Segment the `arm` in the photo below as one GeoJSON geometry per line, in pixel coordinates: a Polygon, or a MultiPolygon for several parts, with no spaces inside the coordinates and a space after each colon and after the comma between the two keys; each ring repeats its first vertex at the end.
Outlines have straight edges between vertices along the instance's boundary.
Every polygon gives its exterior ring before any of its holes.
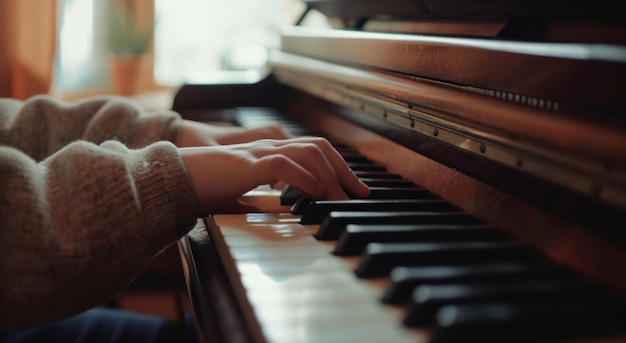
{"type": "Polygon", "coordinates": [[[276,124],[252,129],[216,126],[182,119],[178,113],[164,110],[147,113],[135,103],[121,97],[109,96],[92,97],[69,105],[45,94],[30,98],[24,102],[12,99],[0,99],[0,145],[7,145],[19,149],[38,161],[43,159],[69,143],[78,140],[84,140],[99,144],[107,140],[116,139],[131,148],[139,148],[160,140],[168,140],[181,147],[233,144],[263,139],[285,139],[291,136],[276,124]]]}
{"type": "Polygon", "coordinates": [[[0,144],[15,147],[38,161],[42,160],[66,145],[77,140],[84,140],[99,144],[107,140],[115,139],[132,148],[139,148],[160,140],[168,140],[174,142],[178,133],[176,130],[181,119],[177,113],[170,111],[156,111],[148,114],[135,103],[120,97],[103,96],[90,98],[71,104],[64,103],[46,95],[41,95],[30,98],[23,102],[11,99],[0,99],[0,144]]]}
{"type": "Polygon", "coordinates": [[[72,143],[39,164],[13,148],[0,147],[0,252],[0,318],[11,318],[0,322],[0,330],[14,330],[69,316],[106,301],[125,286],[157,253],[186,233],[192,227],[201,209],[211,212],[234,201],[245,192],[259,185],[281,181],[288,183],[314,198],[346,199],[343,187],[358,196],[365,196],[370,191],[358,179],[328,142],[320,138],[302,138],[286,140],[267,140],[237,145],[177,149],[169,142],[159,142],[138,150],[130,150],[118,142],[110,141],[98,146],[85,142],[72,143]]]}
{"type": "MultiPolygon", "coordinates": [[[[16,330],[72,315],[107,300],[129,283],[154,255],[186,233],[194,223],[201,210],[213,212],[258,185],[283,181],[316,198],[345,199],[344,187],[353,194],[365,196],[368,192],[329,143],[321,138],[301,138],[297,139],[265,140],[243,144],[178,149],[170,142],[158,142],[133,151],[117,141],[107,141],[99,145],[82,141],[70,143],[41,162],[14,148],[0,146],[0,303],[0,331],[16,330]]],[[[36,139],[14,128],[28,128],[27,122],[15,126],[22,116],[9,115],[20,111],[21,103],[9,101],[0,106],[0,139],[20,144],[16,137],[36,139]]],[[[74,140],[74,135],[63,136],[62,129],[55,135],[41,129],[44,143],[25,149],[43,154],[61,143],[74,140]]],[[[85,130],[69,129],[70,133],[100,132],[95,126],[83,125],[85,130]]],[[[111,120],[111,125],[127,130],[135,125],[123,125],[111,120]]],[[[132,144],[139,144],[129,135],[132,144]]],[[[37,128],[47,126],[34,123],[37,128]]]]}
{"type": "Polygon", "coordinates": [[[17,329],[66,317],[104,302],[121,290],[160,251],[175,241],[195,224],[199,210],[196,196],[176,148],[169,142],[160,142],[138,150],[129,150],[118,142],[110,141],[99,146],[84,142],[73,143],[38,164],[21,152],[11,148],[0,147],[0,275],[0,331],[17,329]]]}

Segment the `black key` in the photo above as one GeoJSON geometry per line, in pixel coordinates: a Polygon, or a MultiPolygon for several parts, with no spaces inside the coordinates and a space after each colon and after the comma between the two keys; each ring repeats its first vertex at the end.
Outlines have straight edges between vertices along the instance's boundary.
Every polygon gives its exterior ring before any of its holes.
{"type": "Polygon", "coordinates": [[[296,201],[291,207],[290,209],[290,213],[293,214],[297,215],[302,214],[307,211],[308,207],[310,207],[313,202],[317,201],[306,197],[302,197],[296,201]]]}
{"type": "Polygon", "coordinates": [[[623,300],[616,297],[607,296],[600,299],[585,298],[526,303],[507,304],[499,303],[481,304],[449,305],[442,308],[437,314],[437,322],[431,337],[431,343],[482,342],[503,342],[512,343],[546,341],[553,341],[571,339],[581,340],[587,338],[618,337],[626,337],[626,307],[623,300]]]}
{"type": "Polygon", "coordinates": [[[443,200],[433,199],[426,200],[406,199],[353,199],[349,200],[319,200],[311,202],[304,210],[300,222],[302,224],[319,224],[333,211],[430,211],[460,211],[459,209],[448,202],[443,200]]]}
{"type": "Polygon", "coordinates": [[[546,278],[571,279],[576,275],[571,269],[554,263],[526,264],[505,264],[497,262],[490,264],[470,266],[446,266],[424,267],[397,267],[391,270],[390,277],[390,283],[382,298],[383,303],[394,304],[409,302],[412,291],[418,286],[427,284],[484,282],[521,281],[526,279],[542,277],[546,278]]]}
{"type": "Polygon", "coordinates": [[[437,197],[426,189],[421,187],[370,187],[370,193],[365,199],[433,199],[437,197]]]}
{"type": "Polygon", "coordinates": [[[367,245],[359,265],[355,271],[358,277],[379,277],[388,275],[393,268],[399,266],[425,266],[448,265],[467,265],[500,262],[538,263],[546,260],[536,249],[529,246],[513,242],[453,242],[451,243],[371,243],[367,245]]]}
{"type": "Polygon", "coordinates": [[[344,160],[348,163],[372,163],[367,157],[358,153],[354,152],[347,151],[345,152],[340,152],[340,153],[344,160]]]}
{"type": "Polygon", "coordinates": [[[287,185],[282,191],[280,197],[280,204],[281,206],[285,206],[294,205],[299,199],[303,197],[303,196],[298,190],[291,186],[287,185]]]}
{"type": "Polygon", "coordinates": [[[323,221],[315,235],[316,238],[322,240],[337,240],[348,224],[483,224],[480,220],[464,212],[445,212],[405,211],[407,212],[395,211],[390,212],[380,211],[373,212],[371,211],[340,211],[336,212],[331,212],[323,221]]]}
{"type": "Polygon", "coordinates": [[[399,225],[393,225],[385,224],[381,225],[367,224],[356,225],[351,223],[342,234],[336,244],[333,253],[340,256],[348,256],[361,254],[368,243],[377,242],[377,243],[388,242],[437,242],[470,241],[502,241],[507,240],[510,238],[500,230],[486,225],[413,225],[409,224],[399,225]]]}
{"type": "Polygon", "coordinates": [[[510,303],[523,303],[547,301],[558,299],[571,299],[596,296],[600,295],[600,289],[590,283],[577,280],[561,280],[538,279],[514,282],[494,283],[455,284],[427,285],[419,286],[413,291],[411,304],[404,320],[404,325],[412,327],[419,327],[434,324],[437,311],[446,305],[499,302],[510,303]]]}
{"type": "Polygon", "coordinates": [[[338,142],[334,142],[330,141],[333,146],[335,150],[336,150],[341,154],[359,154],[359,151],[353,147],[338,142]]]}
{"type": "Polygon", "coordinates": [[[370,187],[418,187],[412,181],[404,179],[389,179],[367,178],[361,178],[360,180],[364,183],[370,187]]]}
{"type": "MultiPolygon", "coordinates": [[[[368,199],[395,199],[427,198],[435,198],[435,196],[426,189],[416,186],[405,187],[401,186],[379,187],[381,186],[371,186],[368,199]]],[[[301,193],[291,186],[287,185],[282,191],[280,197],[280,205],[285,206],[294,205],[299,199],[304,198],[298,207],[302,206],[306,207],[312,200],[303,197],[301,193]]],[[[384,173],[375,175],[380,177],[383,175],[389,177],[389,180],[396,180],[401,181],[398,174],[391,174],[384,173]]],[[[292,209],[292,213],[297,214],[301,214],[303,210],[292,209]]]]}
{"type": "MultiPolygon", "coordinates": [[[[426,189],[419,187],[370,187],[370,194],[364,199],[392,200],[390,199],[434,199],[437,197],[426,189]]],[[[302,197],[294,203],[290,210],[291,214],[304,214],[315,200],[302,197]]]]}
{"type": "Polygon", "coordinates": [[[386,171],[386,167],[385,166],[373,163],[348,163],[348,166],[354,171],[371,171],[382,172],[386,171]]]}
{"type": "Polygon", "coordinates": [[[366,178],[387,179],[402,179],[402,176],[398,174],[386,172],[376,171],[364,171],[354,170],[355,175],[359,178],[366,178]]]}

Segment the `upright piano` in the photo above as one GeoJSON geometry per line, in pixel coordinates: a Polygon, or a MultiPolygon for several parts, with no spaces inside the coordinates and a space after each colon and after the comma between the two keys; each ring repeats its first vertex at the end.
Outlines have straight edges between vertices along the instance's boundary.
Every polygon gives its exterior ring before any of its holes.
{"type": "Polygon", "coordinates": [[[200,337],[205,342],[297,343],[302,342],[626,342],[626,15],[618,2],[606,0],[308,0],[302,17],[281,35],[281,47],[270,52],[267,72],[256,81],[185,85],[177,92],[172,108],[191,120],[252,127],[277,121],[293,134],[326,136],[372,191],[369,198],[338,201],[307,199],[289,186],[281,190],[262,186],[244,195],[260,209],[253,213],[208,215],[178,244],[200,337]],[[325,14],[332,25],[322,28],[306,26],[307,16],[316,10],[325,14]]]}

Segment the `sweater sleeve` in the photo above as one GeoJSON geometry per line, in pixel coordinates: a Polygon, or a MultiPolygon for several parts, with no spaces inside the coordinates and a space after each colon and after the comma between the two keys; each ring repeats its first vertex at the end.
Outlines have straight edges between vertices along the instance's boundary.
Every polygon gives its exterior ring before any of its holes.
{"type": "Polygon", "coordinates": [[[22,151],[37,161],[42,160],[66,145],[77,140],[84,140],[99,144],[107,140],[117,140],[132,148],[139,148],[160,140],[174,141],[177,124],[182,119],[176,112],[164,110],[148,113],[135,103],[122,97],[110,96],[100,96],[88,98],[71,104],[65,103],[47,95],[39,95],[28,99],[24,102],[12,99],[0,99],[0,144],[14,147],[22,151]]]}
{"type": "Polygon", "coordinates": [[[115,141],[108,141],[100,145],[81,141],[72,143],[39,163],[14,148],[0,146],[0,268],[0,332],[18,329],[73,315],[108,300],[127,285],[145,266],[150,259],[194,226],[199,211],[195,193],[174,145],[168,142],[157,142],[141,149],[132,150],[115,141]]]}

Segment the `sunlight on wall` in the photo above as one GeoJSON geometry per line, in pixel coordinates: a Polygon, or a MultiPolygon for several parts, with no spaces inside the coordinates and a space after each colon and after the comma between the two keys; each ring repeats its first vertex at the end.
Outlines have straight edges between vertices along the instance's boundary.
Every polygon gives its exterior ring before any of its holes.
{"type": "MultiPolygon", "coordinates": [[[[166,85],[177,85],[187,82],[200,82],[210,78],[217,71],[248,70],[260,68],[266,61],[268,48],[279,46],[279,33],[282,28],[295,22],[305,8],[302,2],[291,0],[182,0],[177,1],[165,0],[155,0],[155,8],[157,25],[155,35],[155,78],[158,83],[166,85]]],[[[324,25],[324,18],[318,18],[320,25],[324,25]]]]}

